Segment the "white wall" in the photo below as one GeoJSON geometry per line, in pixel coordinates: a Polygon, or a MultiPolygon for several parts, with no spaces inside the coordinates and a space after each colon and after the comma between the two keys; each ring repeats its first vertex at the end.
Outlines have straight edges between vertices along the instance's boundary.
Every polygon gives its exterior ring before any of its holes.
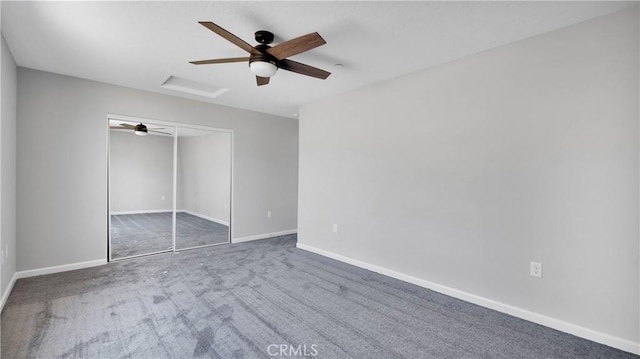
{"type": "Polygon", "coordinates": [[[0,104],[1,111],[0,126],[0,246],[3,257],[0,269],[0,298],[4,299],[13,276],[16,271],[16,140],[16,103],[17,81],[17,70],[15,62],[11,53],[5,42],[4,37],[0,36],[1,44],[0,54],[1,58],[1,68],[0,81],[1,85],[0,104]]]}
{"type": "Polygon", "coordinates": [[[389,81],[302,106],[300,116],[299,245],[390,270],[552,318],[611,337],[615,343],[639,351],[639,133],[639,63],[638,8],[572,26],[389,81]],[[529,277],[529,261],[543,262],[544,279],[529,277]],[[338,233],[331,232],[333,223],[338,224],[338,233]]]}
{"type": "Polygon", "coordinates": [[[222,223],[230,223],[231,177],[231,134],[224,132],[212,132],[204,136],[190,136],[178,138],[178,171],[181,179],[178,193],[183,204],[180,208],[216,221],[222,223]]]}
{"type": "Polygon", "coordinates": [[[111,130],[110,135],[110,210],[112,214],[127,212],[173,211],[173,164],[174,138],[170,136],[135,136],[132,131],[125,132],[111,130]]]}
{"type": "Polygon", "coordinates": [[[298,124],[296,120],[173,97],[18,67],[18,134],[17,187],[18,271],[107,258],[107,204],[106,159],[107,137],[106,114],[110,113],[221,128],[234,129],[234,196],[232,237],[236,238],[295,229],[297,221],[297,172],[298,124]],[[274,215],[269,220],[265,215],[267,209],[272,209],[274,215]]]}

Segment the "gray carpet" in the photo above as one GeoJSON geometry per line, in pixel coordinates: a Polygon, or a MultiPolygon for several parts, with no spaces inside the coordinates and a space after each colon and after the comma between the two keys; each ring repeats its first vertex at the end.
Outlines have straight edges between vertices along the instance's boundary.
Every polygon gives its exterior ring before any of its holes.
{"type": "MultiPolygon", "coordinates": [[[[162,213],[152,213],[117,215],[111,215],[111,251],[113,259],[162,251],[171,251],[173,246],[172,235],[172,213],[167,211],[162,213]]],[[[176,215],[176,245],[177,249],[213,244],[228,243],[229,227],[221,224],[179,211],[176,215]]]]}
{"type": "Polygon", "coordinates": [[[281,343],[290,357],[341,358],[537,358],[639,358],[633,355],[458,300],[412,285],[303,251],[295,248],[296,236],[286,236],[272,239],[139,258],[111,263],[105,266],[18,280],[2,314],[2,358],[260,358],[287,357],[278,352],[281,343]]]}

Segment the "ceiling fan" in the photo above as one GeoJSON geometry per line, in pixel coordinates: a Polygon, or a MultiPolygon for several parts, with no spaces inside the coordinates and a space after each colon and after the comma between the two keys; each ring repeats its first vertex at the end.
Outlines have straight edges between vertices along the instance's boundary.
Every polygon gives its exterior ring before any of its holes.
{"type": "Polygon", "coordinates": [[[157,131],[159,129],[165,129],[163,128],[156,128],[150,129],[144,124],[140,123],[134,126],[130,124],[125,123],[121,123],[115,126],[110,126],[110,129],[119,130],[133,130],[135,135],[142,136],[146,136],[149,132],[162,134],[167,135],[173,135],[167,132],[157,131]]]}
{"type": "Polygon", "coordinates": [[[287,59],[288,57],[305,52],[327,43],[317,32],[311,33],[292,39],[271,47],[274,37],[273,33],[263,30],[255,32],[255,39],[259,44],[252,46],[246,42],[214,23],[201,21],[200,24],[249,53],[249,57],[240,57],[193,61],[189,62],[196,65],[241,62],[248,61],[251,72],[255,74],[258,86],[267,85],[270,79],[276,72],[278,68],[296,73],[325,80],[330,74],[329,72],[298,62],[287,59]]]}

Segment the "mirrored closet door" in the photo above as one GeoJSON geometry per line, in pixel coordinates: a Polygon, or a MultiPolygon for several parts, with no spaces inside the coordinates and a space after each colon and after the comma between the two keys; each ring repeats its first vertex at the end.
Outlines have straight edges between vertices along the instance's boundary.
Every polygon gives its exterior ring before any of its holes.
{"type": "Polygon", "coordinates": [[[212,129],[199,126],[184,126],[172,123],[140,122],[136,120],[110,118],[109,123],[109,259],[113,260],[220,244],[229,243],[230,239],[232,135],[230,131],[212,129]]]}
{"type": "Polygon", "coordinates": [[[176,212],[176,249],[182,249],[198,247],[229,242],[231,167],[231,137],[230,133],[187,128],[178,128],[177,145],[177,189],[176,193],[178,208],[176,212]]]}

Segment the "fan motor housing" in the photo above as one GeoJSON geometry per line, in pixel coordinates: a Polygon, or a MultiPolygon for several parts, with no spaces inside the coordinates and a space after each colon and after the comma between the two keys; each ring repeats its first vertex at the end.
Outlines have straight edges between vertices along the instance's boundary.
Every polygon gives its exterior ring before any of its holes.
{"type": "Polygon", "coordinates": [[[250,54],[249,63],[250,64],[255,61],[269,62],[277,66],[278,64],[277,59],[267,53],[266,50],[270,48],[270,46],[263,44],[259,44],[254,47],[255,51],[250,54]]]}
{"type": "Polygon", "coordinates": [[[255,40],[259,43],[264,44],[268,44],[272,43],[274,39],[274,35],[270,32],[265,30],[260,30],[255,32],[255,40]]]}

